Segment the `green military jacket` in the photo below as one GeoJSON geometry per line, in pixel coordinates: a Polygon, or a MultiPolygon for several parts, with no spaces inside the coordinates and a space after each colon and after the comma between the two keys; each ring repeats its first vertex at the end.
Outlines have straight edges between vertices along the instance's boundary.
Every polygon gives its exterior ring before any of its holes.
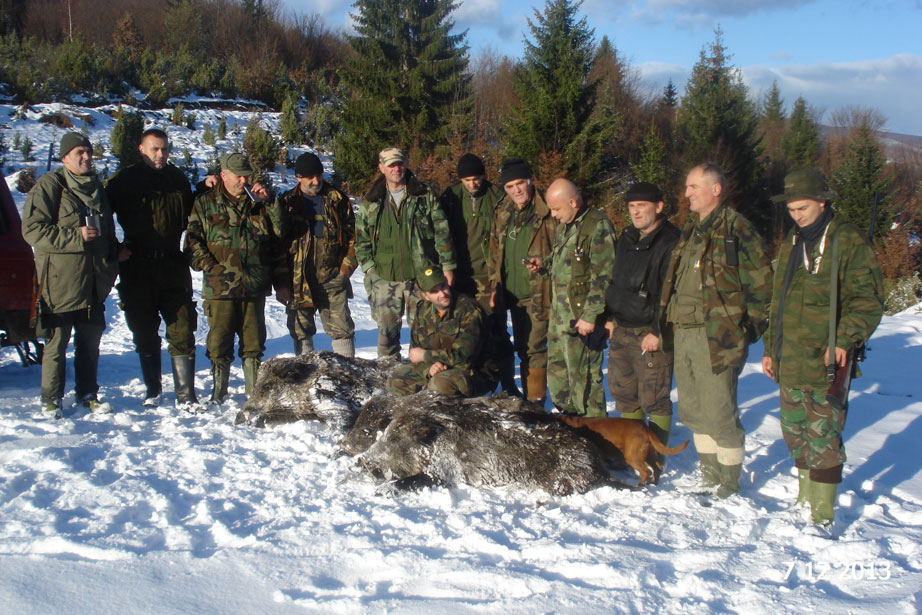
{"type": "Polygon", "coordinates": [[[601,318],[606,311],[605,295],[611,281],[615,257],[615,243],[616,233],[610,221],[604,213],[592,207],[585,206],[580,209],[572,223],[557,226],[553,248],[546,262],[550,275],[555,310],[563,310],[574,318],[601,325],[601,318]]]}
{"type": "Polygon", "coordinates": [[[445,213],[451,233],[456,254],[456,275],[468,278],[486,281],[489,273],[490,247],[490,236],[497,207],[506,194],[502,188],[486,181],[479,194],[473,195],[465,189],[461,183],[456,184],[445,190],[440,199],[440,203],[445,213]]]}
{"type": "MultiPolygon", "coordinates": [[[[489,282],[496,289],[502,288],[502,271],[505,255],[506,238],[513,220],[516,207],[515,203],[508,197],[502,200],[497,207],[490,242],[489,282]]],[[[535,210],[535,217],[532,226],[531,238],[527,250],[528,258],[540,258],[544,260],[550,253],[553,245],[555,232],[558,226],[557,221],[550,216],[550,211],[539,191],[535,189],[535,194],[531,205],[535,210]]],[[[528,311],[531,317],[540,321],[548,321],[551,299],[551,288],[550,279],[545,275],[534,274],[530,275],[531,291],[528,311]]]]}
{"type": "Polygon", "coordinates": [[[180,169],[169,164],[159,171],[140,162],[117,172],[108,183],[106,189],[112,208],[124,233],[125,244],[135,255],[160,257],[174,254],[179,256],[181,236],[186,229],[193,202],[193,196],[188,179],[180,169]]]}
{"type": "Polygon", "coordinates": [[[426,349],[422,363],[429,366],[436,362],[444,363],[450,369],[457,369],[477,371],[482,367],[482,349],[484,337],[484,314],[476,300],[466,295],[453,293],[452,302],[444,316],[439,316],[437,309],[428,300],[420,300],[416,306],[414,325],[411,334],[411,346],[426,349]]]}
{"type": "MultiPolygon", "coordinates": [[[[433,265],[437,265],[445,271],[452,271],[456,268],[455,253],[447,220],[432,191],[427,185],[419,181],[411,172],[407,170],[406,196],[400,209],[407,208],[404,219],[410,221],[409,238],[413,270],[418,273],[433,265]]],[[[383,208],[390,205],[391,201],[385,180],[382,175],[373,184],[361,201],[355,222],[356,230],[354,249],[359,264],[364,272],[374,269],[378,236],[383,208]]]]}
{"type": "Polygon", "coordinates": [[[342,272],[348,278],[358,265],[355,253],[355,216],[348,197],[328,182],[324,182],[319,193],[323,201],[324,237],[315,237],[310,229],[311,221],[306,218],[303,198],[298,184],[279,198],[284,227],[284,243],[287,255],[287,268],[291,275],[292,308],[314,307],[310,285],[328,283],[342,272]]]}
{"type": "Polygon", "coordinates": [[[86,225],[84,202],[67,187],[66,170],[62,167],[42,176],[28,194],[23,211],[23,237],[34,248],[36,268],[43,305],[52,313],[64,313],[88,308],[105,300],[114,284],[118,273],[117,252],[118,248],[110,206],[100,183],[100,237],[88,242],[84,242],[79,228],[86,225]]]}
{"type": "MultiPolygon", "coordinates": [[[[871,247],[852,224],[840,222],[834,218],[828,226],[827,241],[816,273],[808,273],[804,266],[798,266],[784,299],[783,322],[780,348],[775,345],[782,287],[789,260],[794,257],[803,262],[803,250],[792,253],[795,236],[793,228],[780,249],[775,272],[769,325],[764,337],[765,355],[771,358],[775,379],[785,387],[810,390],[824,390],[828,385],[824,356],[829,338],[829,306],[831,291],[832,242],[834,233],[838,232],[839,255],[837,273],[838,281],[836,346],[849,349],[867,341],[878,325],[883,314],[882,279],[876,257],[871,247]]],[[[820,255],[820,241],[807,256],[813,268],[820,255]]]]}
{"type": "Polygon", "coordinates": [[[220,184],[209,191],[196,197],[188,224],[184,249],[193,269],[203,272],[203,298],[208,299],[247,299],[268,295],[273,285],[277,288],[287,286],[289,277],[284,249],[281,242],[283,224],[279,206],[272,198],[254,203],[245,194],[235,201],[220,184]]]}
{"type": "MultiPolygon", "coordinates": [[[[696,270],[700,273],[704,315],[709,355],[713,372],[718,373],[728,368],[741,368],[748,353],[748,345],[758,340],[767,325],[768,311],[771,297],[772,275],[771,263],[761,239],[750,222],[724,203],[718,206],[705,221],[704,253],[696,270]],[[728,262],[727,237],[735,237],[738,266],[728,262]]],[[[672,324],[666,321],[667,306],[675,294],[680,255],[693,233],[701,231],[698,214],[691,213],[686,223],[681,236],[672,253],[661,296],[660,328],[665,350],[672,347],[672,324]]]]}

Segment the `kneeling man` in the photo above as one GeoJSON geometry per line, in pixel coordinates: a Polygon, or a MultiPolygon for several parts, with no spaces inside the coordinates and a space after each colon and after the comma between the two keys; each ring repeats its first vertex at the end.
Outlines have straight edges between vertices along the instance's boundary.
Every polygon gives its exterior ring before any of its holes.
{"type": "Polygon", "coordinates": [[[469,397],[484,394],[496,387],[496,381],[490,382],[483,368],[484,360],[483,346],[485,315],[476,300],[466,295],[453,293],[441,270],[429,267],[425,269],[416,280],[423,299],[417,303],[411,333],[410,363],[397,366],[387,381],[388,390],[398,396],[409,395],[427,387],[444,395],[469,397]]]}

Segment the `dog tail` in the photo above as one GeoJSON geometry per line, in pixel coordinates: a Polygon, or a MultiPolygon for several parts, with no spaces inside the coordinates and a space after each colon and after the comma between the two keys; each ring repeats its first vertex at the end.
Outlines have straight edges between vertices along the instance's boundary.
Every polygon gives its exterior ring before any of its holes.
{"type": "Polygon", "coordinates": [[[657,452],[664,455],[674,455],[684,450],[690,442],[690,440],[685,441],[684,443],[678,446],[670,448],[663,445],[653,432],[648,429],[647,434],[650,443],[657,452]]]}

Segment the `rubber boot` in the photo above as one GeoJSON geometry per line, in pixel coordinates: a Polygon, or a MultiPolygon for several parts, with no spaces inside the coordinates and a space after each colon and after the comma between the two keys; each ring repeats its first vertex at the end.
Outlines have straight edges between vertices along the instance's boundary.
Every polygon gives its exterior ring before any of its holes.
{"type": "MultiPolygon", "coordinates": [[[[663,445],[668,447],[671,429],[672,419],[672,415],[650,415],[649,418],[648,426],[654,433],[658,439],[663,445]]],[[[661,454],[657,453],[657,460],[660,466],[665,470],[666,460],[666,456],[661,454]]]]}
{"type": "Polygon", "coordinates": [[[260,359],[253,357],[248,357],[243,359],[243,368],[245,384],[245,395],[248,400],[255,388],[260,364],[260,359]]]}
{"type": "Polygon", "coordinates": [[[199,404],[195,393],[194,385],[195,363],[195,355],[189,356],[175,356],[171,357],[176,404],[199,404]]]}
{"type": "Polygon", "coordinates": [[[139,357],[143,379],[147,389],[143,405],[146,406],[157,406],[162,392],[161,377],[162,373],[161,358],[160,352],[147,354],[139,353],[139,357]]]}
{"type": "Polygon", "coordinates": [[[621,412],[621,418],[636,420],[644,420],[644,415],[643,410],[639,409],[632,412],[621,412]]]}
{"type": "Polygon", "coordinates": [[[313,338],[311,337],[300,339],[294,339],[294,351],[296,356],[304,355],[310,352],[314,352],[313,338]]]}
{"type": "Polygon", "coordinates": [[[718,464],[720,475],[720,482],[716,493],[716,497],[723,499],[727,498],[734,494],[738,493],[740,488],[739,484],[742,464],[730,465],[718,464]]]}
{"type": "Polygon", "coordinates": [[[804,469],[798,468],[798,495],[795,504],[803,507],[810,501],[812,486],[814,484],[809,477],[809,469],[804,469]]]}
{"type": "Polygon", "coordinates": [[[529,368],[527,378],[527,399],[533,401],[543,404],[546,400],[547,374],[546,368],[529,368]]]}
{"type": "Polygon", "coordinates": [[[720,465],[717,460],[717,453],[699,453],[699,465],[701,473],[701,486],[706,489],[711,489],[718,486],[721,482],[721,478],[720,465]]]}
{"type": "Polygon", "coordinates": [[[227,399],[227,394],[229,375],[229,364],[212,363],[212,367],[213,389],[210,402],[217,404],[223,403],[227,399]]]}
{"type": "Polygon", "coordinates": [[[518,388],[515,383],[514,368],[514,363],[511,359],[503,365],[500,375],[500,382],[502,390],[503,391],[510,395],[522,398],[524,394],[518,388]]]}
{"type": "Polygon", "coordinates": [[[354,358],[355,354],[355,346],[354,337],[336,339],[332,340],[332,348],[333,352],[343,357],[354,358]]]}
{"type": "Polygon", "coordinates": [[[823,483],[812,481],[809,494],[809,500],[811,505],[812,519],[814,523],[823,527],[828,527],[832,525],[834,518],[834,509],[837,496],[838,483],[823,483]]]}

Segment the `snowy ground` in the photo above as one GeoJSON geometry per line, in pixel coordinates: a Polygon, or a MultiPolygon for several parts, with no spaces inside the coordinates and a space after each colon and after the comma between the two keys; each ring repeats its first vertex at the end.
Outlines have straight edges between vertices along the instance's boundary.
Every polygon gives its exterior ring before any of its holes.
{"type": "MultiPolygon", "coordinates": [[[[758,370],[761,345],[755,346],[740,382],[741,417],[748,434],[742,495],[708,505],[689,491],[696,482],[693,450],[672,457],[659,486],[632,493],[603,488],[579,496],[553,497],[538,493],[439,488],[386,496],[346,458],[334,456],[337,442],[320,423],[303,422],[267,429],[234,427],[233,420],[244,393],[239,360],[230,376],[233,402],[214,414],[185,415],[167,407],[142,410],[140,373],[127,328],[112,294],[107,302],[107,327],[100,360],[101,395],[115,407],[113,415],[99,417],[71,407],[60,422],[39,418],[39,367],[23,368],[10,348],[0,354],[0,611],[10,613],[537,613],[918,613],[922,596],[922,395],[922,315],[918,308],[884,319],[853,390],[846,444],[849,456],[840,498],[835,542],[804,534],[804,512],[791,508],[797,483],[779,431],[776,386],[758,370]]],[[[376,333],[358,274],[352,306],[360,356],[373,357],[376,333]]],[[[282,306],[269,300],[267,357],[291,352],[282,306]]],[[[15,130],[40,144],[59,139],[62,130],[11,118],[2,128],[8,146],[15,130]]],[[[206,327],[200,314],[197,392],[204,397],[210,385],[202,343],[206,327]]],[[[112,122],[100,114],[90,139],[107,139],[112,122]]],[[[185,144],[201,162],[211,155],[190,139],[185,144]]],[[[689,430],[678,424],[672,442],[690,438],[689,430]]],[[[165,375],[166,399],[172,401],[172,381],[165,375]]],[[[329,340],[318,334],[317,348],[329,350],[329,340]]],[[[19,168],[18,154],[7,153],[7,163],[19,168]]],[[[21,209],[25,196],[13,192],[21,209]]],[[[68,387],[74,374],[68,362],[68,387]]]]}

